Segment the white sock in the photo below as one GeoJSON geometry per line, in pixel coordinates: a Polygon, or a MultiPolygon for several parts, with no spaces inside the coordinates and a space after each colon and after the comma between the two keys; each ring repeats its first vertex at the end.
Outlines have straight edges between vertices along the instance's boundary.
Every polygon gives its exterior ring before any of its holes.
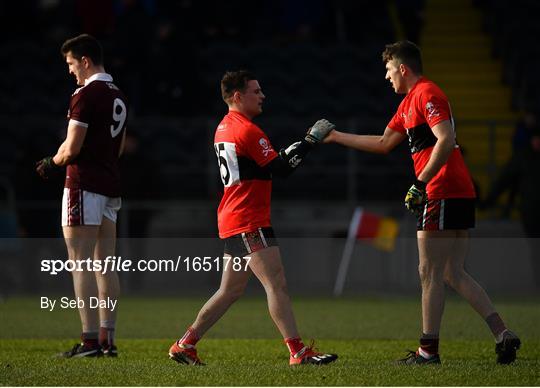
{"type": "Polygon", "coordinates": [[[420,347],[418,349],[419,355],[426,359],[430,359],[435,356],[434,355],[429,353],[425,351],[420,347]]]}
{"type": "Polygon", "coordinates": [[[510,330],[506,329],[498,335],[495,340],[496,340],[496,343],[498,343],[502,342],[504,338],[504,334],[510,330]]]}

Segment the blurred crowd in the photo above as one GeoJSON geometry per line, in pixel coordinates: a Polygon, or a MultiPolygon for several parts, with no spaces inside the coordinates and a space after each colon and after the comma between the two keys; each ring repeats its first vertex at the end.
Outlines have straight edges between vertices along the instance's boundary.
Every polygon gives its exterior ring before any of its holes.
{"type": "MultiPolygon", "coordinates": [[[[249,46],[255,41],[258,45],[283,46],[303,43],[321,45],[341,43],[361,44],[382,34],[382,41],[390,41],[394,36],[388,17],[385,2],[310,0],[291,0],[259,1],[237,0],[224,1],[202,0],[31,0],[22,2],[2,2],[0,12],[0,30],[4,40],[4,55],[20,53],[32,55],[29,65],[40,65],[36,75],[55,79],[55,88],[66,88],[58,69],[63,70],[58,48],[65,39],[82,32],[92,34],[104,43],[106,55],[106,67],[130,98],[132,106],[137,114],[161,114],[192,115],[204,113],[206,89],[200,87],[204,65],[200,52],[211,45],[229,43],[241,47],[249,46]]],[[[16,112],[22,110],[23,102],[16,106],[5,97],[7,109],[16,112]]],[[[44,111],[56,111],[61,108],[44,101],[44,111]]],[[[0,79],[2,86],[11,87],[9,79],[0,79]]],[[[15,79],[20,68],[14,66],[15,79]]]]}

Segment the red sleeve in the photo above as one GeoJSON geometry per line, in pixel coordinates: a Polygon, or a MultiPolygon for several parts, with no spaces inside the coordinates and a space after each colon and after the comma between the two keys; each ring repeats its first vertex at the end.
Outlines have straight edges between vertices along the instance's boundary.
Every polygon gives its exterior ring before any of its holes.
{"type": "Polygon", "coordinates": [[[445,96],[438,95],[438,94],[427,91],[426,93],[423,93],[420,99],[421,107],[421,111],[424,115],[426,121],[430,128],[432,128],[436,125],[445,120],[449,120],[451,116],[450,111],[450,107],[448,101],[445,96]]]}
{"type": "Polygon", "coordinates": [[[70,109],[68,118],[82,123],[89,124],[92,114],[90,107],[94,105],[89,102],[90,97],[88,93],[84,93],[84,90],[80,90],[72,96],[70,103],[70,109]]]}
{"type": "Polygon", "coordinates": [[[388,124],[387,126],[391,129],[397,132],[399,132],[405,134],[406,130],[403,125],[403,122],[400,116],[399,109],[388,124]]]}
{"type": "Polygon", "coordinates": [[[255,125],[251,125],[243,129],[241,132],[237,133],[237,142],[241,147],[242,153],[254,161],[260,166],[264,166],[278,156],[277,152],[273,148],[267,136],[260,128],[255,125]]]}

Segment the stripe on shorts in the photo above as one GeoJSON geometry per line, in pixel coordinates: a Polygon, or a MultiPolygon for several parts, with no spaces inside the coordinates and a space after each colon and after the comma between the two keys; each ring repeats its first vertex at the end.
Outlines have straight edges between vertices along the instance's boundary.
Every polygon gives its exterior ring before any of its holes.
{"type": "Polygon", "coordinates": [[[81,225],[81,212],[82,190],[78,189],[68,189],[67,213],[68,219],[68,225],[81,225]]]}
{"type": "Polygon", "coordinates": [[[264,246],[266,249],[268,246],[268,245],[263,233],[262,228],[258,228],[258,231],[264,246]]]}
{"type": "Polygon", "coordinates": [[[445,205],[445,201],[444,199],[440,201],[439,218],[439,230],[444,230],[444,217],[445,205]]]}
{"type": "Polygon", "coordinates": [[[426,216],[427,214],[429,201],[427,201],[425,205],[423,214],[422,219],[422,229],[424,229],[425,228],[426,220],[427,217],[426,216]]]}
{"type": "Polygon", "coordinates": [[[251,253],[252,253],[252,251],[248,241],[246,237],[246,233],[242,233],[241,235],[243,242],[248,254],[251,253]]]}
{"type": "Polygon", "coordinates": [[[79,211],[80,217],[80,224],[82,225],[86,224],[84,222],[84,191],[79,189],[80,194],[80,207],[79,211]]]}

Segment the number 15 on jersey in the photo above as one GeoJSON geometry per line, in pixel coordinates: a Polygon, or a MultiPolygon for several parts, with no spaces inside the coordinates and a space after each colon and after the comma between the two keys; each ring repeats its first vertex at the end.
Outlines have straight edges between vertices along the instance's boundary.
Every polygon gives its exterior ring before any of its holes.
{"type": "Polygon", "coordinates": [[[236,148],[234,143],[226,142],[219,143],[215,143],[214,146],[215,150],[218,160],[218,164],[220,172],[221,179],[225,187],[229,187],[239,183],[240,182],[240,178],[237,154],[236,153],[236,148]]]}

